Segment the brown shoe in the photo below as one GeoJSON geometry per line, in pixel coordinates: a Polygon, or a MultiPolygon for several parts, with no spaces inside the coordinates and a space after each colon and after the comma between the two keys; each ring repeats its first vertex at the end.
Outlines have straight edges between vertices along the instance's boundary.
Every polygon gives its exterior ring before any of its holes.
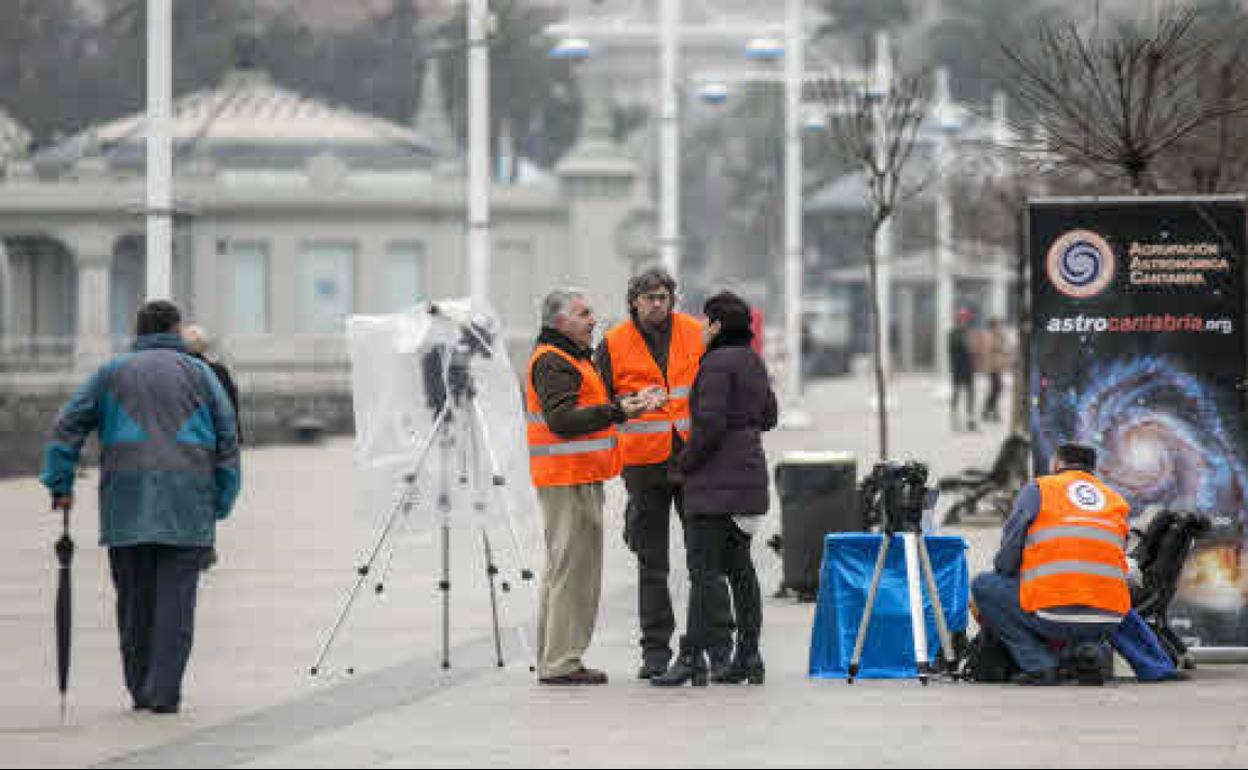
{"type": "Polygon", "coordinates": [[[606,684],[608,680],[606,673],[598,670],[583,667],[567,674],[557,676],[540,678],[539,683],[545,685],[593,685],[606,684]]]}

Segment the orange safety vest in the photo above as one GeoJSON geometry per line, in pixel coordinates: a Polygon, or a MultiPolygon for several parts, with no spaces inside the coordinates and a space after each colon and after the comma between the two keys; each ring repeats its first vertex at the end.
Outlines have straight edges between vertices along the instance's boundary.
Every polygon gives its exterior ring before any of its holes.
{"type": "Polygon", "coordinates": [[[1020,573],[1020,606],[1027,612],[1070,606],[1084,606],[1124,615],[1130,610],[1130,596],[1126,580],[1128,568],[1125,552],[1128,530],[1128,505],[1122,497],[1087,472],[1065,471],[1055,475],[1039,477],[1036,481],[1040,491],[1040,511],[1027,532],[1020,573]]]}
{"type": "Polygon", "coordinates": [[[556,347],[546,344],[537,344],[529,362],[525,393],[527,432],[532,482],[537,487],[566,486],[607,480],[619,474],[622,460],[614,425],[571,439],[561,438],[548,427],[532,382],[533,365],[545,353],[555,353],[577,369],[582,378],[577,400],[577,408],[591,407],[609,403],[606,388],[591,360],[579,360],[556,347]]]}
{"type": "Polygon", "coordinates": [[[643,337],[632,319],[614,326],[604,337],[610,359],[614,390],[617,395],[630,395],[652,386],[664,387],[669,398],[664,406],[631,419],[619,427],[625,466],[656,464],[669,459],[672,449],[671,433],[674,428],[684,441],[688,441],[691,424],[689,398],[700,359],[704,351],[700,323],[685,313],[671,313],[672,328],[667,360],[667,372],[660,371],[643,337]]]}

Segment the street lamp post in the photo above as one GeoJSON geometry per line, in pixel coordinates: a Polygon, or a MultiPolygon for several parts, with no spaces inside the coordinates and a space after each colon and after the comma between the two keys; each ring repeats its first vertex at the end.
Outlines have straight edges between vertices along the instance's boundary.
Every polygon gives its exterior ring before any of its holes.
{"type": "Polygon", "coordinates": [[[673,276],[678,275],[680,264],[679,173],[679,131],[676,86],[679,49],[680,0],[661,0],[660,13],[660,114],[659,118],[660,144],[660,221],[659,244],[662,264],[673,276]]]}
{"type": "Polygon", "coordinates": [[[785,116],[785,179],[784,224],[785,343],[788,363],[784,383],[786,426],[804,427],[810,420],[799,408],[802,389],[803,356],[801,343],[803,286],[802,191],[802,128],[801,97],[805,66],[803,24],[804,20],[804,0],[787,0],[785,23],[785,116]]]}
{"type": "Polygon", "coordinates": [[[659,24],[641,24],[618,20],[602,23],[573,22],[549,25],[545,32],[564,38],[551,51],[552,56],[579,58],[588,53],[584,37],[623,41],[657,41],[659,45],[660,67],[659,98],[659,180],[660,194],[658,244],[663,265],[674,276],[679,277],[681,258],[679,195],[679,154],[678,75],[681,41],[688,39],[715,40],[737,38],[754,39],[775,25],[718,22],[693,25],[682,24],[681,0],[659,0],[659,24]]]}
{"type": "Polygon", "coordinates": [[[949,386],[949,361],[944,348],[952,327],[954,307],[953,254],[953,220],[951,202],[950,180],[952,155],[950,137],[957,129],[951,109],[948,74],[946,68],[939,68],[935,74],[935,104],[936,132],[934,150],[937,179],[935,206],[935,300],[935,368],[940,376],[938,391],[942,395],[949,386]]]}
{"type": "MultiPolygon", "coordinates": [[[[679,273],[681,258],[679,220],[679,123],[677,94],[679,43],[682,36],[692,34],[706,35],[745,36],[750,38],[745,50],[747,58],[765,62],[784,55],[785,117],[785,214],[784,227],[785,345],[788,362],[782,391],[787,405],[785,425],[802,428],[810,421],[798,407],[802,389],[801,310],[803,290],[801,108],[802,85],[806,78],[804,50],[804,0],[786,0],[783,48],[773,39],[758,37],[764,26],[722,25],[718,27],[681,28],[680,0],[660,0],[658,34],[660,41],[660,210],[659,247],[663,266],[675,276],[679,273]]],[[[551,51],[556,56],[579,56],[588,51],[583,40],[565,39],[551,51]]],[[[645,28],[613,26],[599,30],[606,37],[637,37],[645,28]]],[[[706,92],[707,101],[723,101],[725,94],[722,86],[706,92]]]]}
{"type": "Polygon", "coordinates": [[[467,19],[467,31],[469,50],[468,93],[468,243],[470,300],[475,309],[489,307],[490,250],[489,167],[490,163],[489,140],[489,15],[488,0],[469,0],[467,19]]]}
{"type": "Polygon", "coordinates": [[[147,300],[171,298],[172,246],[172,144],[171,140],[172,78],[172,0],[147,0],[147,45],[146,68],[147,110],[145,131],[146,173],[146,226],[145,235],[146,277],[145,296],[147,300]]]}
{"type": "MultiPolygon", "coordinates": [[[[875,250],[877,265],[877,285],[873,288],[876,294],[878,313],[876,334],[881,366],[887,384],[891,361],[890,329],[891,307],[891,263],[894,245],[893,228],[894,215],[890,214],[880,224],[875,236],[875,250]]],[[[888,162],[887,135],[883,100],[893,89],[893,70],[888,33],[881,30],[876,36],[876,58],[873,82],[869,87],[873,92],[872,116],[876,139],[877,167],[883,169],[888,162]]],[[[884,398],[887,403],[887,386],[884,398]]],[[[881,408],[889,408],[886,402],[881,408]]]]}

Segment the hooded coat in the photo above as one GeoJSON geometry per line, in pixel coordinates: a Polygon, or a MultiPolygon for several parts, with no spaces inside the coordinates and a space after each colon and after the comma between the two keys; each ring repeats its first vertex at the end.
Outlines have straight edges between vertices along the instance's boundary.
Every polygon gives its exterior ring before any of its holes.
{"type": "Polygon", "coordinates": [[[692,428],[689,441],[680,458],[680,468],[685,477],[684,504],[686,515],[765,514],[770,504],[767,463],[760,434],[775,427],[778,415],[777,403],[764,363],[749,346],[751,335],[723,332],[713,341],[702,358],[690,398],[692,428]]]}

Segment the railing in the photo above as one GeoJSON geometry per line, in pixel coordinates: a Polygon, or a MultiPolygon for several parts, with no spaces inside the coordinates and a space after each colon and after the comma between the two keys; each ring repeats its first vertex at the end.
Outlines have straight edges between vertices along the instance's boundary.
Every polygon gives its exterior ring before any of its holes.
{"type": "Polygon", "coordinates": [[[0,337],[0,371],[11,372],[50,372],[72,369],[75,346],[75,338],[58,336],[35,336],[33,337],[0,337]]]}

